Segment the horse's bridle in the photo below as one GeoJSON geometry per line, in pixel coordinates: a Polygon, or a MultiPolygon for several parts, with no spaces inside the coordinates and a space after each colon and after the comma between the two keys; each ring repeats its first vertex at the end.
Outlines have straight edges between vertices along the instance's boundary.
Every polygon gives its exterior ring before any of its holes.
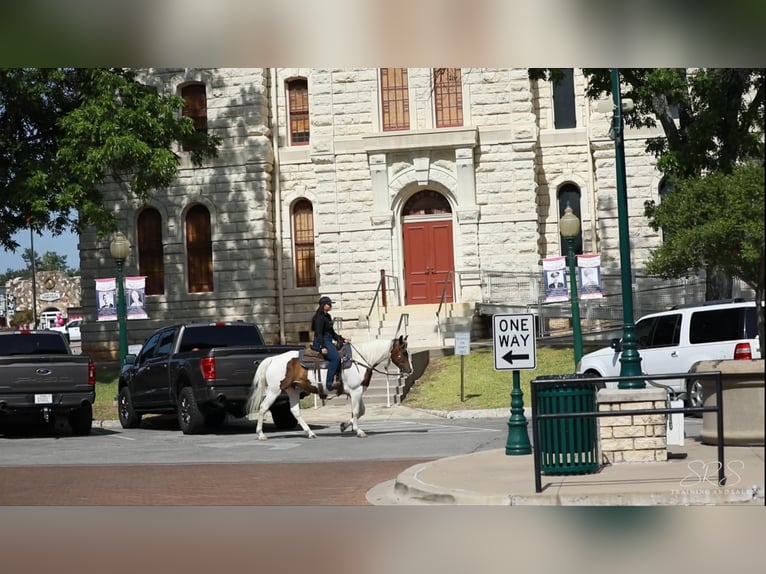
{"type": "MultiPolygon", "coordinates": [[[[390,351],[393,346],[396,339],[392,339],[391,343],[391,347],[389,349],[388,359],[386,367],[386,370],[380,370],[376,368],[379,364],[383,362],[382,360],[372,365],[368,365],[364,364],[364,367],[373,371],[379,374],[389,376],[390,374],[387,369],[391,362],[390,351]]],[[[348,343],[355,352],[356,355],[361,355],[358,350],[354,347],[353,343],[348,343]]],[[[352,358],[350,362],[357,364],[362,364],[359,362],[352,358]]],[[[401,375],[401,368],[398,369],[401,375]]]]}

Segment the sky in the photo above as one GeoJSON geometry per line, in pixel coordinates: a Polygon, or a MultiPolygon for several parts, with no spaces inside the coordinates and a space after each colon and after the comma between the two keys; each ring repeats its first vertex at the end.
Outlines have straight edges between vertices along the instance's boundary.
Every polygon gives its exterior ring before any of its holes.
{"type": "MultiPolygon", "coordinates": [[[[50,251],[67,256],[67,266],[71,268],[79,268],[78,236],[72,233],[67,232],[54,238],[48,233],[34,235],[34,250],[40,256],[44,253],[50,251]]],[[[27,267],[21,256],[25,249],[30,248],[30,231],[22,231],[12,236],[20,245],[16,252],[6,251],[0,247],[0,273],[4,273],[9,269],[21,269],[27,267]]]]}

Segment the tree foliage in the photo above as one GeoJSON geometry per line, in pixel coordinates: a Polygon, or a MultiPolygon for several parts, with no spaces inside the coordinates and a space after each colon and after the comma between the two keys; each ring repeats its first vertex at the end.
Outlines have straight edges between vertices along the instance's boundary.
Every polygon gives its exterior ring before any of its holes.
{"type": "MultiPolygon", "coordinates": [[[[655,230],[661,228],[665,231],[667,240],[652,253],[646,267],[648,273],[664,277],[677,277],[687,275],[696,269],[717,266],[732,276],[738,277],[755,291],[755,301],[764,301],[765,244],[763,211],[766,199],[764,191],[764,167],[762,163],[749,162],[735,166],[732,173],[715,172],[705,176],[675,180],[673,191],[651,210],[650,224],[655,230]]],[[[765,341],[762,309],[759,315],[759,332],[761,341],[765,341]]]]}
{"type": "Polygon", "coordinates": [[[114,213],[103,204],[102,185],[109,182],[120,183],[127,196],[146,200],[154,190],[167,187],[176,175],[180,159],[174,148],[179,141],[191,150],[191,161],[197,166],[215,155],[220,138],[195,129],[191,119],[181,115],[183,100],[175,95],[163,95],[136,80],[133,72],[126,69],[61,69],[16,68],[0,70],[0,233],[0,246],[13,251],[19,245],[11,238],[19,229],[48,230],[55,235],[68,229],[77,233],[86,226],[95,226],[100,233],[107,233],[115,228],[114,213]]]}

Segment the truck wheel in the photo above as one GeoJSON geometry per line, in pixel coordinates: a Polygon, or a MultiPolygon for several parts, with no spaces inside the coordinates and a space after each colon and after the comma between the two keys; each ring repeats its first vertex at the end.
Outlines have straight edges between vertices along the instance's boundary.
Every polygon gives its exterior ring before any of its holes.
{"type": "Polygon", "coordinates": [[[297,424],[297,420],[292,414],[289,408],[289,403],[282,403],[277,405],[273,405],[270,410],[273,422],[278,429],[283,430],[291,430],[295,428],[297,424]]]}
{"type": "Polygon", "coordinates": [[[93,420],[92,411],[92,406],[89,404],[72,411],[69,415],[69,421],[72,431],[75,435],[84,436],[91,434],[93,420]]]}
{"type": "Polygon", "coordinates": [[[141,423],[142,416],[140,413],[136,413],[132,404],[132,399],[128,387],[123,387],[119,390],[118,397],[118,414],[120,423],[123,428],[138,428],[141,423]]]}
{"type": "Polygon", "coordinates": [[[182,432],[187,435],[198,434],[202,433],[205,428],[205,418],[198,405],[194,396],[192,388],[187,386],[181,389],[178,400],[177,412],[179,425],[182,432]]]}

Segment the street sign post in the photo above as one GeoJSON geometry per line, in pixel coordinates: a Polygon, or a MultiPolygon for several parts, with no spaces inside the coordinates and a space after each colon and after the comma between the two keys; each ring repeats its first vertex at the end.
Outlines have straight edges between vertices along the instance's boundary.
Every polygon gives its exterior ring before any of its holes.
{"type": "Polygon", "coordinates": [[[464,356],[470,353],[470,331],[455,331],[455,354],[460,356],[461,362],[460,396],[462,403],[464,400],[464,356]]]}
{"type": "Polygon", "coordinates": [[[509,431],[506,446],[506,455],[531,454],[531,447],[527,430],[527,421],[524,415],[523,396],[520,385],[520,370],[531,370],[537,368],[536,351],[535,323],[533,314],[495,314],[493,318],[493,353],[495,370],[512,370],[513,380],[511,395],[511,415],[508,422],[509,431]]]}

